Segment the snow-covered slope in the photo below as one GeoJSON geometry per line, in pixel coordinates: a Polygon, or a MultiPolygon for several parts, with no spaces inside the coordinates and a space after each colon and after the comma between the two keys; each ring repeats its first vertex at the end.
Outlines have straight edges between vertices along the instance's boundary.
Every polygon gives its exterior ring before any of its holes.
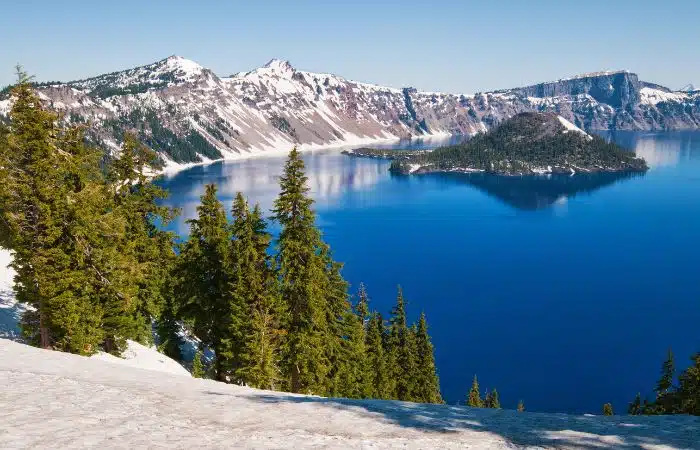
{"type": "Polygon", "coordinates": [[[571,416],[559,414],[519,413],[507,410],[492,410],[443,405],[427,405],[385,401],[355,401],[304,396],[257,390],[112,364],[72,355],[42,350],[0,339],[0,443],[7,448],[332,448],[641,448],[649,449],[697,448],[700,429],[700,419],[696,417],[675,417],[571,416]]]}
{"type": "MultiPolygon", "coordinates": [[[[286,152],[295,145],[303,149],[333,146],[368,144],[380,140],[451,134],[471,134],[489,129],[505,119],[524,111],[554,112],[581,129],[630,129],[651,130],[700,128],[700,91],[673,92],[661,86],[640,81],[636,74],[625,71],[596,72],[525,87],[468,95],[422,92],[412,88],[400,89],[352,81],[336,75],[298,70],[286,61],[273,59],[263,67],[222,78],[196,63],[178,56],[172,56],[153,64],[72,82],[38,86],[41,95],[48,105],[62,112],[67,121],[92,123],[92,138],[111,151],[116,151],[125,131],[135,132],[148,145],[158,152],[167,165],[177,168],[189,163],[246,157],[263,153],[286,152]]],[[[9,99],[0,99],[0,114],[6,113],[11,105],[9,99]]]]}

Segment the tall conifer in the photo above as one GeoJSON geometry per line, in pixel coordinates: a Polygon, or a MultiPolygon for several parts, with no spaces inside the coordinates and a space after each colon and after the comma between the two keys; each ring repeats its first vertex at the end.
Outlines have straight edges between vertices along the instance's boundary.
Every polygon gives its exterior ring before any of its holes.
{"type": "Polygon", "coordinates": [[[323,393],[327,388],[327,376],[330,371],[326,339],[328,330],[327,315],[327,293],[328,283],[326,265],[322,254],[323,246],[319,231],[315,225],[315,215],[312,209],[313,200],[308,196],[307,178],[304,173],[304,164],[296,148],[291,151],[280,180],[280,193],[274,204],[273,217],[282,226],[277,245],[277,264],[282,298],[288,311],[287,333],[282,364],[291,391],[301,393],[323,393]]]}

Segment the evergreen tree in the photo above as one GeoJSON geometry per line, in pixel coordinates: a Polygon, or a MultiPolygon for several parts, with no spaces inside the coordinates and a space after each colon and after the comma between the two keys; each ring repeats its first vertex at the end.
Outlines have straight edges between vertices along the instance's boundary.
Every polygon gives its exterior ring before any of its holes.
{"type": "Polygon", "coordinates": [[[93,237],[104,202],[96,198],[100,191],[101,175],[96,165],[97,152],[84,144],[82,128],[59,129],[57,115],[44,109],[39,98],[29,84],[29,78],[18,68],[18,84],[11,90],[14,102],[9,114],[9,127],[0,132],[0,207],[2,230],[7,233],[2,239],[2,244],[14,252],[13,267],[16,271],[15,286],[17,300],[35,307],[24,314],[21,322],[24,336],[31,343],[38,346],[84,354],[96,352],[103,335],[101,328],[102,310],[93,300],[96,276],[89,253],[89,239],[93,237]]]}
{"type": "Polygon", "coordinates": [[[473,383],[468,395],[467,405],[471,407],[476,407],[480,408],[484,406],[480,394],[479,386],[476,374],[473,379],[473,383]]]}
{"type": "Polygon", "coordinates": [[[613,408],[611,403],[605,403],[603,406],[603,414],[606,416],[610,416],[614,415],[613,408]]]}
{"type": "Polygon", "coordinates": [[[414,344],[413,335],[407,325],[407,321],[405,309],[405,303],[400,286],[398,289],[397,302],[395,306],[392,310],[392,315],[390,319],[389,350],[392,355],[392,361],[393,365],[392,372],[394,378],[396,382],[396,396],[397,400],[412,401],[414,392],[413,375],[415,371],[415,363],[414,359],[415,351],[413,351],[414,344]]]}
{"type": "Polygon", "coordinates": [[[192,322],[194,333],[204,345],[215,351],[214,373],[217,380],[226,381],[228,362],[226,358],[230,349],[228,341],[232,316],[232,299],[230,293],[231,272],[230,231],[224,210],[216,195],[217,191],[215,185],[207,185],[206,190],[197,209],[198,217],[188,221],[190,228],[190,236],[182,247],[179,257],[177,273],[177,289],[183,317],[192,322]]]}
{"type": "Polygon", "coordinates": [[[322,254],[323,247],[319,231],[315,225],[315,215],[312,209],[313,200],[308,196],[307,178],[304,173],[304,164],[296,148],[291,151],[280,180],[280,193],[274,204],[274,219],[282,226],[277,245],[277,264],[282,298],[288,311],[287,332],[282,361],[282,368],[291,391],[299,393],[323,393],[327,388],[327,377],[330,369],[326,339],[328,330],[326,297],[328,286],[326,263],[322,254]]]}
{"type": "Polygon", "coordinates": [[[484,408],[492,408],[492,403],[491,392],[487,389],[486,389],[484,398],[482,402],[484,408]]]}
{"type": "Polygon", "coordinates": [[[426,403],[442,403],[442,399],[440,393],[438,377],[436,371],[433,346],[428,333],[428,327],[424,312],[421,315],[415,332],[416,354],[415,360],[416,364],[416,371],[414,375],[415,394],[415,401],[426,403]]]}
{"type": "Polygon", "coordinates": [[[489,406],[487,407],[491,408],[500,409],[501,407],[500,402],[499,395],[496,389],[494,388],[490,394],[490,399],[489,406]]]}
{"type": "Polygon", "coordinates": [[[525,410],[525,405],[523,400],[519,400],[517,407],[517,411],[520,412],[524,412],[525,410]]]}
{"type": "Polygon", "coordinates": [[[184,344],[179,333],[180,329],[177,319],[177,315],[172,300],[167,299],[157,324],[157,331],[159,338],[158,350],[167,356],[177,361],[182,361],[181,345],[184,344]]]}
{"type": "Polygon", "coordinates": [[[381,315],[376,312],[372,314],[367,326],[366,341],[367,373],[368,382],[371,387],[369,397],[379,399],[392,399],[391,376],[385,357],[384,346],[384,334],[385,326],[381,315]]]}
{"type": "Polygon", "coordinates": [[[202,359],[203,356],[201,351],[197,350],[194,356],[192,364],[192,378],[204,378],[205,374],[205,371],[202,359]]]}
{"type": "Polygon", "coordinates": [[[657,396],[657,399],[669,393],[672,388],[675,375],[675,364],[673,352],[670,348],[668,351],[667,358],[664,362],[662,366],[661,375],[656,387],[655,391],[657,396]]]}
{"type": "Polygon", "coordinates": [[[639,415],[642,413],[641,400],[641,395],[642,394],[638,393],[633,401],[629,405],[628,410],[628,414],[631,415],[639,415]]]}
{"type": "Polygon", "coordinates": [[[249,386],[265,389],[273,389],[281,387],[281,375],[279,365],[279,355],[280,338],[282,334],[280,321],[284,314],[277,288],[276,279],[266,252],[271,239],[258,206],[249,211],[247,203],[239,192],[234,203],[233,214],[234,220],[233,227],[234,247],[237,254],[237,261],[233,287],[233,293],[239,305],[238,314],[232,322],[231,334],[241,333],[240,363],[235,374],[237,379],[249,386]]]}
{"type": "Polygon", "coordinates": [[[358,291],[358,301],[356,307],[356,311],[357,315],[361,320],[364,327],[367,327],[370,317],[369,302],[369,298],[364,284],[360,283],[358,291]]]}
{"type": "Polygon", "coordinates": [[[696,353],[692,358],[693,363],[679,376],[679,385],[677,397],[677,401],[678,405],[676,409],[681,413],[700,416],[700,353],[696,353]]]}

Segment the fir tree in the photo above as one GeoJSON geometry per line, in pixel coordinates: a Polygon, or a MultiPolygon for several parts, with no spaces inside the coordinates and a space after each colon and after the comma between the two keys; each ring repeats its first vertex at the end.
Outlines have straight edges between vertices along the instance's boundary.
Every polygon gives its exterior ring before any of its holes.
{"type": "Polygon", "coordinates": [[[424,312],[421,315],[415,332],[416,354],[415,360],[416,364],[416,371],[414,375],[415,401],[423,403],[442,403],[442,399],[440,393],[438,376],[437,376],[434,358],[434,350],[428,332],[428,327],[424,312]]]}
{"type": "Polygon", "coordinates": [[[490,396],[489,408],[500,409],[501,407],[500,402],[499,395],[496,389],[494,388],[490,394],[489,398],[490,396]]]}
{"type": "Polygon", "coordinates": [[[392,355],[392,372],[393,376],[396,381],[396,396],[397,400],[411,401],[415,390],[413,376],[415,369],[415,363],[414,359],[415,351],[413,351],[414,344],[413,335],[407,325],[407,321],[405,307],[405,303],[401,289],[399,286],[396,305],[392,310],[392,315],[390,319],[389,350],[392,355]]]}
{"type": "Polygon", "coordinates": [[[692,358],[692,363],[679,377],[679,386],[677,396],[677,405],[676,410],[681,413],[700,416],[700,353],[696,353],[692,358]]]}
{"type": "Polygon", "coordinates": [[[517,407],[517,411],[520,412],[524,412],[525,410],[525,405],[523,400],[519,400],[517,407]]]}
{"type": "Polygon", "coordinates": [[[605,403],[603,406],[603,415],[607,416],[611,416],[614,415],[613,408],[611,403],[605,403]]]}
{"type": "Polygon", "coordinates": [[[0,133],[0,210],[3,233],[2,244],[14,252],[15,286],[17,300],[34,306],[21,319],[24,337],[33,345],[89,355],[97,350],[103,335],[101,327],[102,311],[93,299],[95,270],[85,266],[92,263],[86,252],[90,246],[86,244],[93,235],[105,201],[96,197],[100,194],[101,175],[97,166],[97,151],[85,146],[81,128],[59,129],[56,114],[46,111],[29,84],[27,75],[18,68],[18,84],[11,90],[14,102],[9,115],[9,126],[0,133]]]}
{"type": "Polygon", "coordinates": [[[189,221],[190,227],[190,237],[183,246],[179,257],[177,275],[177,291],[180,300],[182,315],[192,322],[195,335],[200,339],[203,345],[212,348],[216,354],[213,371],[218,381],[226,381],[228,363],[226,356],[229,349],[227,339],[229,335],[232,312],[230,289],[232,263],[230,259],[230,232],[223,206],[217,198],[215,185],[207,185],[205,194],[201,198],[201,202],[197,209],[198,217],[189,221]]]}
{"type": "Polygon", "coordinates": [[[369,397],[379,399],[388,399],[392,398],[391,377],[385,356],[384,347],[384,334],[385,326],[381,315],[376,312],[372,314],[367,326],[366,341],[367,368],[368,382],[371,387],[369,397]]]}
{"type": "Polygon", "coordinates": [[[358,291],[358,299],[356,307],[356,311],[357,315],[361,320],[364,327],[366,327],[370,319],[369,298],[364,284],[360,283],[358,291]]]}
{"type": "Polygon", "coordinates": [[[283,371],[291,391],[299,393],[323,393],[327,388],[327,378],[329,366],[326,337],[328,328],[326,299],[328,284],[326,266],[322,253],[322,244],[319,231],[315,225],[315,215],[312,209],[313,200],[308,196],[307,178],[304,173],[304,164],[296,148],[291,151],[280,180],[280,193],[274,204],[274,219],[282,226],[277,245],[277,264],[282,298],[288,311],[287,332],[282,364],[283,371]]]}
{"type": "Polygon", "coordinates": [[[194,356],[192,364],[192,378],[204,378],[205,372],[204,366],[202,360],[203,356],[201,351],[197,350],[194,356]]]}
{"type": "MultiPolygon", "coordinates": [[[[284,313],[279,297],[275,276],[266,251],[271,239],[257,204],[251,211],[240,193],[236,197],[233,210],[234,222],[232,231],[237,259],[233,288],[234,295],[239,299],[243,314],[235,317],[234,324],[242,330],[241,337],[240,363],[235,375],[243,383],[253,387],[265,389],[274,389],[281,386],[281,375],[279,365],[279,355],[280,338],[282,334],[280,321],[284,313]]],[[[237,333],[237,329],[232,329],[232,333],[237,333]]]]}
{"type": "Polygon", "coordinates": [[[467,401],[467,405],[471,407],[476,407],[480,408],[484,406],[480,394],[479,386],[476,374],[473,379],[472,387],[469,392],[467,401]]]}
{"type": "Polygon", "coordinates": [[[641,400],[641,394],[639,393],[638,392],[635,398],[629,405],[628,410],[628,414],[631,415],[639,415],[642,413],[641,400]]]}
{"type": "Polygon", "coordinates": [[[181,361],[182,357],[181,348],[183,341],[179,334],[180,328],[177,319],[177,315],[175,308],[171,299],[167,299],[165,304],[161,312],[157,325],[157,331],[159,338],[158,350],[167,356],[177,361],[181,361]]]}
{"type": "Polygon", "coordinates": [[[657,398],[662,397],[668,393],[672,388],[675,375],[675,364],[673,352],[670,348],[668,351],[667,358],[664,362],[662,366],[661,375],[655,390],[657,398]]]}

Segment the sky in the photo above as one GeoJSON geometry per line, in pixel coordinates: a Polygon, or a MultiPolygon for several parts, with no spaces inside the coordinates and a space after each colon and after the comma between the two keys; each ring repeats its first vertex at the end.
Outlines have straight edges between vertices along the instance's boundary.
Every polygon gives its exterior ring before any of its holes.
{"type": "Polygon", "coordinates": [[[1,0],[0,29],[5,37],[0,53],[0,87],[14,82],[14,65],[20,63],[39,80],[73,80],[147,64],[174,54],[193,60],[222,76],[259,67],[272,58],[287,59],[298,69],[339,74],[350,79],[397,87],[413,86],[421,90],[468,93],[525,85],[600,70],[626,69],[639,74],[640,78],[677,89],[689,83],[700,85],[700,0],[576,0],[501,0],[481,1],[459,0],[382,0],[318,1],[304,0],[192,1],[166,0],[75,1],[1,0]]]}

